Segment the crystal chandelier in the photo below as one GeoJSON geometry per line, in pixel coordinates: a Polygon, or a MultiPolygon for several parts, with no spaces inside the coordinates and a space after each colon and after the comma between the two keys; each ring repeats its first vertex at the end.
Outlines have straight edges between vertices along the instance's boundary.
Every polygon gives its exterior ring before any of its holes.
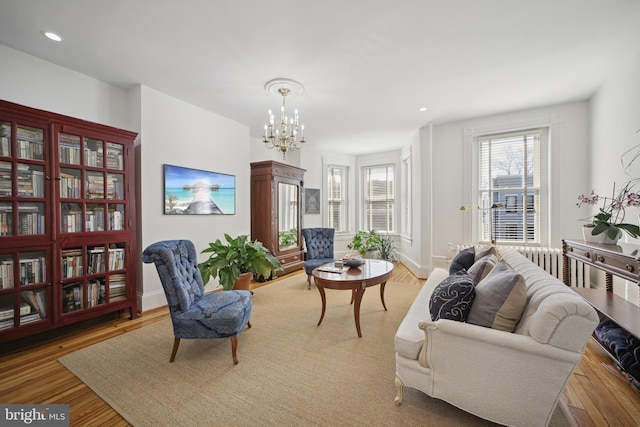
{"type": "Polygon", "coordinates": [[[282,153],[285,160],[287,152],[292,149],[300,149],[305,142],[304,135],[304,125],[299,123],[299,117],[297,108],[292,116],[288,116],[285,106],[286,98],[293,90],[298,93],[302,93],[304,89],[300,83],[287,79],[276,79],[269,82],[264,86],[267,93],[279,93],[282,97],[282,104],[280,117],[277,121],[271,109],[268,112],[268,121],[264,126],[265,133],[263,141],[266,147],[270,149],[274,148],[282,153]]]}

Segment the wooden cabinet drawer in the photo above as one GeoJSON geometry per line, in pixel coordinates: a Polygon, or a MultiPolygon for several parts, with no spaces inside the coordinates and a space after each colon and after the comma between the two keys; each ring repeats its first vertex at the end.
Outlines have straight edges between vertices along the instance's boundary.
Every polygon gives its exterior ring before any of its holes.
{"type": "Polygon", "coordinates": [[[302,252],[296,252],[296,253],[284,255],[285,256],[279,256],[278,259],[283,265],[283,266],[288,264],[295,263],[303,261],[302,252]]]}

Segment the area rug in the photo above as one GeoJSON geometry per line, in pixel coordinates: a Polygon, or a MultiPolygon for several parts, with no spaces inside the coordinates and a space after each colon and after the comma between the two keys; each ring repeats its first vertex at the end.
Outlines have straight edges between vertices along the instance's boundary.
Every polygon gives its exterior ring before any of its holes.
{"type": "MultiPolygon", "coordinates": [[[[230,340],[182,340],[174,363],[168,363],[173,341],[170,320],[164,320],[62,357],[60,361],[134,426],[301,426],[415,426],[486,426],[492,424],[415,390],[405,388],[403,404],[394,405],[395,387],[394,334],[420,287],[390,280],[385,291],[386,312],[381,305],[378,286],[368,289],[363,298],[361,309],[362,338],[357,337],[349,291],[327,290],[327,310],[322,324],[317,326],[321,308],[320,296],[316,289],[307,290],[306,275],[298,275],[255,289],[251,327],[239,335],[238,365],[233,365],[230,340]]],[[[557,408],[551,426],[569,425],[557,408]]]]}

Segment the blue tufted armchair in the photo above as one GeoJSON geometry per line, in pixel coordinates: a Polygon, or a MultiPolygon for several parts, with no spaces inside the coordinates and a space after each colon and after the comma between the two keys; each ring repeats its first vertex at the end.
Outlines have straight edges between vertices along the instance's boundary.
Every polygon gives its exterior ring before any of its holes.
{"type": "Polygon", "coordinates": [[[335,228],[303,228],[301,231],[304,237],[307,252],[307,256],[304,265],[305,271],[308,276],[308,288],[310,289],[312,271],[318,266],[335,261],[334,256],[334,242],[335,228]]]}
{"type": "Polygon", "coordinates": [[[190,339],[206,339],[231,337],[233,363],[238,364],[237,355],[238,335],[246,326],[251,327],[249,320],[252,308],[252,294],[248,291],[232,290],[205,294],[201,273],[198,268],[197,255],[194,244],[188,240],[168,240],[155,243],[147,247],[142,254],[142,262],[155,264],[168,302],[175,338],[170,362],[174,361],[181,338],[190,339]]]}

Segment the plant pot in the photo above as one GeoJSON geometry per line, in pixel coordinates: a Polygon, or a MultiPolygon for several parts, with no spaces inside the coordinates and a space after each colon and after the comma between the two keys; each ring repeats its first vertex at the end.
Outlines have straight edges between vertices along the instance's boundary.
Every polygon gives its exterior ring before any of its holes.
{"type": "Polygon", "coordinates": [[[233,289],[236,290],[249,290],[251,280],[253,275],[250,271],[246,273],[242,273],[239,277],[235,279],[233,289]]]}
{"type": "Polygon", "coordinates": [[[593,227],[586,227],[582,227],[584,241],[588,243],[603,244],[617,244],[618,240],[622,237],[622,232],[620,231],[615,239],[611,239],[607,237],[606,232],[601,233],[596,235],[591,234],[593,227]]]}

